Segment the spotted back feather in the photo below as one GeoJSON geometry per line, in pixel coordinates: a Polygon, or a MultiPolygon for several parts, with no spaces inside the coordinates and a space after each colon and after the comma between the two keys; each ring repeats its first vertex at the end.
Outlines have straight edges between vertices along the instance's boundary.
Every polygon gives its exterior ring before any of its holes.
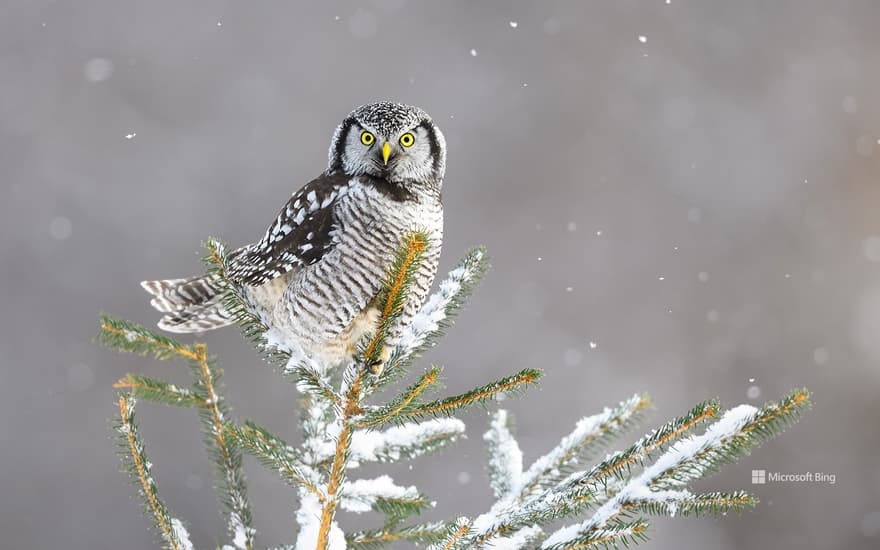
{"type": "Polygon", "coordinates": [[[228,275],[231,280],[251,286],[259,286],[296,268],[316,263],[334,244],[334,224],[333,205],[348,192],[350,178],[341,174],[331,175],[323,174],[293,194],[259,242],[245,247],[231,258],[228,275]]]}

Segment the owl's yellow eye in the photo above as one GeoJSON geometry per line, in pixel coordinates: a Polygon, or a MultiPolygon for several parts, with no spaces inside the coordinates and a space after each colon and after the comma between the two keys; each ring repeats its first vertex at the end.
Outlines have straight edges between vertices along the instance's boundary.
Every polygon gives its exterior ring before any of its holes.
{"type": "Polygon", "coordinates": [[[372,145],[375,141],[375,136],[368,131],[364,131],[361,135],[361,141],[363,145],[368,146],[372,145]]]}
{"type": "Polygon", "coordinates": [[[410,147],[414,144],[415,138],[412,133],[405,133],[400,137],[399,141],[402,146],[406,147],[410,147]]]}

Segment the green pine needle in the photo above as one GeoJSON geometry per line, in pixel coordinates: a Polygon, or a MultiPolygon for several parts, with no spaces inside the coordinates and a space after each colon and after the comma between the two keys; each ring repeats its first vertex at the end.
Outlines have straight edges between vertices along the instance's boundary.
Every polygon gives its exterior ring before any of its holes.
{"type": "Polygon", "coordinates": [[[453,526],[453,522],[436,522],[411,525],[406,527],[388,526],[383,528],[356,532],[346,535],[347,548],[354,550],[377,550],[394,546],[401,541],[405,541],[422,546],[426,546],[437,543],[447,536],[453,526]]]}
{"type": "Polygon", "coordinates": [[[198,408],[206,406],[204,396],[193,391],[167,382],[139,375],[129,374],[113,385],[116,388],[129,390],[132,396],[162,404],[194,408],[198,408]]]}
{"type": "Polygon", "coordinates": [[[565,542],[561,544],[546,547],[545,550],[598,549],[618,549],[622,547],[628,547],[648,540],[646,532],[650,524],[647,520],[640,518],[631,522],[620,522],[602,529],[593,531],[583,536],[565,542]]]}
{"type": "Polygon", "coordinates": [[[421,494],[412,498],[394,498],[378,497],[372,507],[374,511],[388,516],[388,521],[392,523],[398,522],[410,516],[419,515],[423,511],[432,505],[426,496],[421,494]]]}
{"type": "Polygon", "coordinates": [[[358,428],[371,428],[384,423],[395,421],[397,416],[406,412],[419,403],[419,397],[432,388],[436,387],[441,371],[438,367],[431,367],[413,384],[408,387],[399,395],[388,403],[371,412],[361,421],[356,424],[358,428]]]}
{"type": "Polygon", "coordinates": [[[284,367],[283,371],[284,375],[294,380],[297,387],[301,392],[311,394],[316,398],[326,400],[337,406],[341,406],[342,400],[342,396],[337,392],[333,388],[322,374],[310,366],[302,363],[293,366],[284,367]]]}
{"type": "Polygon", "coordinates": [[[226,423],[223,432],[232,443],[246,452],[254,456],[268,469],[277,473],[292,487],[303,487],[316,495],[323,501],[325,497],[317,487],[321,481],[320,476],[306,465],[296,451],[283,440],[273,435],[268,431],[252,422],[248,421],[244,426],[237,426],[230,422],[226,423]]]}
{"type": "Polygon", "coordinates": [[[720,404],[716,399],[699,403],[692,408],[683,416],[676,418],[645,436],[625,450],[612,455],[578,478],[569,482],[569,486],[586,486],[606,483],[611,476],[617,479],[624,479],[629,476],[633,468],[642,465],[649,459],[668,448],[673,443],[702,423],[715,418],[721,409],[720,404]]]}
{"type": "Polygon", "coordinates": [[[151,355],[160,360],[165,360],[182,357],[191,359],[195,359],[196,353],[193,348],[166,337],[137,324],[108,316],[102,315],[98,339],[104,346],[126,352],[135,353],[141,355],[151,355]]]}
{"type": "MultiPolygon", "coordinates": [[[[516,395],[523,392],[529,385],[535,384],[543,373],[536,369],[523,369],[519,373],[509,376],[462,394],[438,400],[425,403],[415,399],[402,405],[389,408],[383,408],[378,411],[368,413],[358,422],[357,427],[373,427],[389,422],[398,424],[414,421],[428,417],[448,417],[460,409],[476,404],[485,404],[496,399],[501,395],[516,395]]],[[[433,371],[429,371],[422,379],[426,376],[433,371]]]]}

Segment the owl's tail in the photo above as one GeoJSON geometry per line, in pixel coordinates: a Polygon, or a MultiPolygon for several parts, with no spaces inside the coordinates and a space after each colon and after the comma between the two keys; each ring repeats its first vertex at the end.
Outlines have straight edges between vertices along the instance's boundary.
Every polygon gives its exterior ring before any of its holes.
{"type": "Polygon", "coordinates": [[[166,314],[158,323],[159,328],[170,332],[181,333],[191,333],[217,329],[234,323],[232,317],[222,306],[222,288],[218,277],[207,275],[187,279],[173,279],[141,282],[141,286],[152,295],[151,305],[157,310],[166,314]]]}

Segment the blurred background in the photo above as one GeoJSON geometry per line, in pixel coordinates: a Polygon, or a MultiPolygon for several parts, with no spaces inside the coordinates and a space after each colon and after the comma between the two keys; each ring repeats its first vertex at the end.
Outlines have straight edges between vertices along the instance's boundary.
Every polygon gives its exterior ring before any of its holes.
{"type": "MultiPolygon", "coordinates": [[[[763,501],[755,512],[713,520],[655,519],[646,548],[876,549],[880,540],[880,181],[880,72],[880,3],[799,1],[422,2],[397,0],[351,2],[109,1],[58,2],[5,0],[0,7],[0,164],[2,168],[0,342],[0,548],[154,548],[156,541],[120,468],[109,433],[115,409],[112,383],[129,371],[186,383],[183,367],[101,350],[94,342],[100,311],[151,325],[157,320],[138,281],[199,273],[199,243],[212,234],[237,245],[257,239],[292,192],[323,170],[332,129],[352,108],[375,99],[391,98],[425,107],[443,129],[449,143],[443,271],[476,243],[488,246],[494,267],[442,344],[423,361],[444,365],[448,391],[461,391],[527,366],[546,369],[541,388],[503,405],[512,409],[527,462],[547,451],[580,417],[643,390],[658,403],[645,431],[707,397],[758,404],[804,385],[815,392],[815,406],[802,422],[700,487],[753,490],[763,501]],[[753,468],[786,473],[834,473],[837,483],[749,484],[753,468]]],[[[143,403],[138,413],[162,494],[201,549],[222,542],[222,523],[195,414],[143,403]]],[[[484,474],[482,441],[486,412],[466,414],[470,438],[439,455],[388,470],[438,500],[428,518],[479,514],[492,502],[484,474]]],[[[253,418],[297,442],[296,390],[259,361],[235,329],[203,336],[226,370],[227,395],[238,416],[253,418]]],[[[246,465],[261,543],[274,546],[294,538],[293,493],[249,458],[246,465]]],[[[369,518],[342,518],[343,525],[370,525],[369,518]]]]}

